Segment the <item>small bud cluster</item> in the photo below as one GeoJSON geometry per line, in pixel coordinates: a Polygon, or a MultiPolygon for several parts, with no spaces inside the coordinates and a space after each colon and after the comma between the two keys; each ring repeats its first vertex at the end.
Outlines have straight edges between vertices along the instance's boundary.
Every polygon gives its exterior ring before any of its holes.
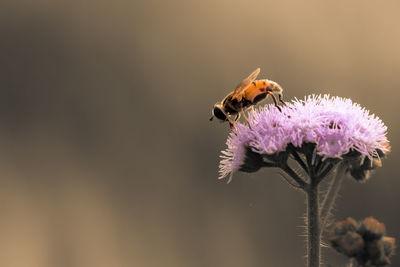
{"type": "MultiPolygon", "coordinates": [[[[364,182],[370,178],[371,172],[377,168],[382,166],[382,162],[381,159],[385,158],[387,154],[383,153],[381,149],[377,149],[377,156],[373,156],[371,161],[369,157],[362,158],[360,153],[357,151],[352,151],[342,157],[347,161],[348,168],[347,166],[346,172],[352,177],[359,182],[364,182]]],[[[390,147],[388,145],[388,151],[390,151],[390,147]]]]}
{"type": "Polygon", "coordinates": [[[366,218],[362,222],[358,223],[354,219],[349,217],[345,220],[341,221],[335,223],[331,230],[329,240],[333,248],[350,258],[355,258],[358,264],[363,266],[367,264],[374,266],[382,266],[389,265],[390,263],[389,257],[394,254],[395,246],[395,238],[385,236],[386,230],[384,224],[371,217],[366,218]]]}

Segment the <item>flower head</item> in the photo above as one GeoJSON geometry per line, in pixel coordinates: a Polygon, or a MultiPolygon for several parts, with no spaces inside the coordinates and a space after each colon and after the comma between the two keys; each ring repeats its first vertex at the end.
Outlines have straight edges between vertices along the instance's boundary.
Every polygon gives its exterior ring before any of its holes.
{"type": "Polygon", "coordinates": [[[306,144],[314,144],[314,157],[320,157],[322,161],[329,159],[346,159],[350,161],[348,172],[357,179],[364,180],[368,172],[380,164],[380,158],[391,150],[386,136],[387,128],[380,119],[349,99],[324,95],[311,95],[302,100],[296,100],[279,110],[273,105],[266,105],[253,112],[249,112],[249,126],[237,122],[227,141],[228,148],[222,152],[220,167],[220,179],[240,169],[244,161],[246,149],[265,156],[272,155],[286,150],[289,144],[296,148],[300,148],[306,144]]]}

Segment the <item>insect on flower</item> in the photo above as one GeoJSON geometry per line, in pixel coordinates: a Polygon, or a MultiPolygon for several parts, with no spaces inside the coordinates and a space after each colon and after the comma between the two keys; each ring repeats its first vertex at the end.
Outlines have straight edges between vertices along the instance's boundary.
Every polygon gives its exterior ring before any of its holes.
{"type": "Polygon", "coordinates": [[[259,80],[255,80],[260,72],[260,68],[258,68],[254,71],[238,85],[234,91],[230,93],[219,103],[215,104],[212,110],[212,114],[210,121],[215,117],[220,120],[229,122],[231,129],[239,118],[242,111],[246,122],[249,122],[244,112],[248,109],[264,99],[269,95],[272,97],[276,107],[280,110],[277,99],[273,93],[277,93],[280,102],[284,105],[286,105],[282,98],[282,94],[283,90],[280,85],[273,81],[265,79],[259,80]],[[229,116],[235,116],[234,120],[229,116]]]}

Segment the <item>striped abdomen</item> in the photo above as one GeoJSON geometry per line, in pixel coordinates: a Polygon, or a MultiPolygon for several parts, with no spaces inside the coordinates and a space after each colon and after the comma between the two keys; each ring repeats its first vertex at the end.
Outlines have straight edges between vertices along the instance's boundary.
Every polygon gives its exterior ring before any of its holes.
{"type": "Polygon", "coordinates": [[[275,92],[279,94],[283,92],[280,86],[275,82],[265,79],[261,80],[257,80],[251,83],[249,87],[245,89],[244,94],[244,98],[252,102],[256,102],[254,104],[266,97],[266,93],[269,92],[275,92]]]}

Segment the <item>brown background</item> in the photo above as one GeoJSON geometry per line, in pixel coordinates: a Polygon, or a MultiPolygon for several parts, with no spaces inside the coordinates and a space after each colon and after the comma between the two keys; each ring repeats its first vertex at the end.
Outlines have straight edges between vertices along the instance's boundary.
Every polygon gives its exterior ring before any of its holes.
{"type": "MultiPolygon", "coordinates": [[[[301,98],[311,93],[327,93],[350,98],[371,110],[387,124],[393,152],[371,179],[365,185],[346,180],[335,210],[338,220],[350,216],[360,219],[372,215],[386,223],[389,234],[399,240],[400,218],[398,213],[400,181],[397,176],[398,159],[400,64],[400,4],[396,1],[226,1],[220,0],[186,1],[182,0],[116,1],[92,1],[18,1],[1,4],[0,13],[0,209],[0,265],[21,267],[146,266],[303,266],[305,252],[303,234],[304,195],[288,187],[275,170],[267,169],[253,175],[236,174],[231,184],[216,180],[220,152],[225,146],[228,126],[208,121],[211,107],[256,67],[261,67],[261,77],[278,81],[285,89],[285,99],[301,98]]],[[[325,261],[334,266],[343,266],[345,261],[342,256],[324,249],[325,261]]],[[[393,266],[400,265],[400,256],[394,256],[393,266]]]]}

